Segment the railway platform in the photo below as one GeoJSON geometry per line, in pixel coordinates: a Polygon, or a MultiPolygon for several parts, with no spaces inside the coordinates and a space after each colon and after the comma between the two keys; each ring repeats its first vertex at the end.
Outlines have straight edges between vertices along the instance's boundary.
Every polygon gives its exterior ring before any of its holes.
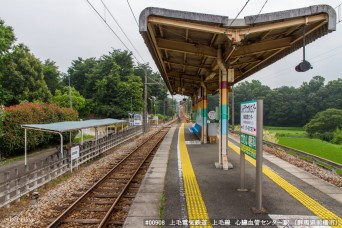
{"type": "Polygon", "coordinates": [[[262,204],[267,213],[256,214],[250,209],[256,205],[255,181],[255,160],[246,157],[246,192],[236,191],[240,187],[239,150],[238,140],[230,137],[228,157],[234,168],[227,170],[215,168],[215,164],[218,160],[218,144],[200,144],[196,138],[189,130],[192,124],[183,124],[173,126],[161,145],[154,159],[128,215],[124,227],[155,227],[159,224],[165,227],[246,227],[254,226],[265,227],[342,227],[342,190],[272,155],[264,153],[263,172],[263,193],[262,204]]]}

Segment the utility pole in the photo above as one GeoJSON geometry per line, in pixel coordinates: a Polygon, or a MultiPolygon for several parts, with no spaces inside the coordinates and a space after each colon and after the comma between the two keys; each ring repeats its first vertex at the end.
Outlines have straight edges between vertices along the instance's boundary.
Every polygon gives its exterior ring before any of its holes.
{"type": "Polygon", "coordinates": [[[131,99],[131,114],[133,114],[132,109],[132,96],[131,99]]]}
{"type": "Polygon", "coordinates": [[[164,115],[165,117],[165,101],[164,99],[164,104],[163,109],[164,115]]]}
{"type": "Polygon", "coordinates": [[[69,92],[70,106],[71,110],[72,108],[72,94],[71,87],[70,78],[70,74],[69,77],[69,92]]]}
{"type": "Polygon", "coordinates": [[[143,117],[144,121],[144,133],[147,133],[147,70],[145,65],[144,67],[145,78],[144,89],[144,113],[143,117]]]}

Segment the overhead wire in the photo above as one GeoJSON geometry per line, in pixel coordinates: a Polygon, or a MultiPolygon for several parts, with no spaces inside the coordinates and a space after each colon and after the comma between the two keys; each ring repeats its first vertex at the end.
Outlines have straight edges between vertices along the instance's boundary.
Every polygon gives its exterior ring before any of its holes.
{"type": "Polygon", "coordinates": [[[129,0],[127,0],[128,5],[133,16],[138,27],[139,27],[139,24],[135,16],[131,6],[129,2],[129,0]]]}
{"type": "MultiPolygon", "coordinates": [[[[252,24],[253,25],[261,13],[268,1],[269,0],[266,0],[256,16],[255,16],[253,21],[252,24]]],[[[248,37],[251,27],[250,27],[245,37],[245,41],[246,39],[247,41],[248,37]]]]}
{"type": "Polygon", "coordinates": [[[338,10],[337,15],[337,23],[335,24],[338,24],[342,21],[341,16],[341,7],[342,3],[340,3],[337,7],[333,8],[338,10]]]}
{"type": "MultiPolygon", "coordinates": [[[[341,54],[342,52],[333,53],[332,55],[324,56],[322,55],[325,55],[342,47],[342,45],[336,47],[313,57],[307,60],[313,61],[312,60],[318,59],[312,63],[318,63],[322,61],[324,61],[334,56],[341,54]]],[[[264,75],[258,78],[260,79],[266,79],[271,77],[276,76],[282,75],[290,71],[294,68],[294,66],[290,66],[290,67],[283,68],[283,69],[275,73],[264,75]]]]}
{"type": "Polygon", "coordinates": [[[112,13],[104,2],[103,0],[101,0],[101,1],[103,5],[110,15],[111,17],[120,29],[121,31],[129,42],[133,48],[139,56],[143,62],[145,62],[143,58],[140,54],[138,50],[137,50],[135,46],[131,41],[125,32],[120,25],[116,19],[113,15],[112,13]]]}
{"type": "Polygon", "coordinates": [[[229,26],[231,26],[234,22],[244,9],[250,1],[251,0],[247,0],[246,2],[240,11],[230,24],[229,26]]]}
{"type": "Polygon", "coordinates": [[[255,23],[256,19],[257,19],[264,8],[268,1],[269,0],[266,0],[263,5],[259,12],[254,19],[252,23],[253,25],[255,23]]]}
{"type": "Polygon", "coordinates": [[[90,0],[86,0],[88,3],[97,14],[103,21],[112,32],[117,38],[126,49],[132,53],[132,55],[139,64],[139,61],[132,51],[126,46],[126,45],[115,32],[113,29],[101,15],[96,9],[89,1],[90,0]]]}

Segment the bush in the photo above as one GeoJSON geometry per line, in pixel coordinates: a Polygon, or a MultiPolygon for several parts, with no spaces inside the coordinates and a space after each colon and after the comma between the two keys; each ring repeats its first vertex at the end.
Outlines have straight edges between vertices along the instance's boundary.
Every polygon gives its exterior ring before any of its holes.
{"type": "Polygon", "coordinates": [[[278,143],[278,140],[276,136],[276,133],[272,133],[266,130],[264,130],[263,133],[263,140],[274,143],[278,143]]]}
{"type": "Polygon", "coordinates": [[[332,108],[318,113],[311,119],[309,123],[304,126],[304,128],[309,135],[310,137],[317,136],[326,138],[331,136],[327,135],[323,136],[321,135],[327,132],[331,132],[335,131],[336,127],[340,128],[341,130],[342,126],[342,110],[332,108]]]}
{"type": "Polygon", "coordinates": [[[337,144],[342,144],[342,129],[341,131],[338,127],[333,133],[333,140],[332,138],[331,142],[337,144]]]}
{"type": "MultiPolygon", "coordinates": [[[[43,124],[55,122],[66,121],[72,121],[78,119],[78,112],[69,108],[62,108],[56,105],[52,104],[40,104],[26,103],[5,108],[5,117],[3,123],[3,135],[0,139],[0,150],[4,152],[5,155],[9,155],[24,149],[24,132],[23,128],[21,128],[20,124],[43,124]]],[[[27,131],[28,136],[27,140],[28,149],[31,149],[41,145],[50,143],[53,137],[53,134],[39,131],[31,130],[27,131]]]]}

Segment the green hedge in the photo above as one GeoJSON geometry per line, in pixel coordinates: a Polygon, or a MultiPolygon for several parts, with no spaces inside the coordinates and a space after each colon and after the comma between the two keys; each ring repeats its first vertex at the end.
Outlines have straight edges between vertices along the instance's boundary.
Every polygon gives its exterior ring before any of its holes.
{"type": "MultiPolygon", "coordinates": [[[[7,107],[5,107],[5,117],[2,124],[2,132],[4,133],[0,139],[0,150],[3,156],[7,156],[16,152],[23,151],[24,147],[24,129],[19,125],[24,124],[43,124],[55,122],[66,121],[72,121],[78,119],[78,112],[69,108],[60,107],[54,104],[39,104],[28,103],[7,107]]],[[[53,134],[39,131],[28,130],[28,149],[34,148],[38,146],[50,143],[54,136],[53,134]]]]}

